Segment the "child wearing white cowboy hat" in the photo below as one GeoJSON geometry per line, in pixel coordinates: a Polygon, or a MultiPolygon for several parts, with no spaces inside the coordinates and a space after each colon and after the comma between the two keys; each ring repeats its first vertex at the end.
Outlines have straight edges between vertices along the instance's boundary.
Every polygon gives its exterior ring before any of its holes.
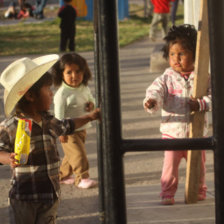
{"type": "Polygon", "coordinates": [[[9,193],[11,223],[22,224],[29,224],[56,223],[56,218],[58,203],[58,199],[60,194],[59,177],[59,164],[60,160],[58,152],[56,148],[56,138],[61,135],[67,135],[72,133],[78,128],[90,121],[99,119],[99,109],[94,110],[93,112],[79,118],[59,120],[48,113],[53,95],[50,88],[52,83],[52,78],[48,71],[58,59],[58,55],[48,55],[32,59],[28,58],[24,58],[17,60],[8,66],[2,73],[0,79],[0,83],[5,87],[4,98],[4,107],[7,118],[0,124],[0,163],[10,165],[13,170],[12,181],[12,186],[9,193]],[[18,119],[28,119],[32,121],[32,128],[30,140],[30,150],[27,163],[23,165],[16,163],[18,162],[15,158],[14,148],[18,119]]]}

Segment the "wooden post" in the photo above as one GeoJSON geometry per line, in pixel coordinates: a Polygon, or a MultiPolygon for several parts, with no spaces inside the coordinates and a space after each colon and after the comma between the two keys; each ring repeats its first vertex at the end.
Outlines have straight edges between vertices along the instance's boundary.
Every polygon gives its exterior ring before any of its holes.
{"type": "MultiPolygon", "coordinates": [[[[195,74],[193,94],[193,98],[199,98],[207,94],[208,83],[209,55],[209,48],[208,25],[208,17],[207,0],[201,0],[201,8],[199,26],[198,31],[196,52],[195,67],[195,74]]],[[[185,196],[185,203],[196,203],[198,194],[199,185],[201,162],[201,151],[194,151],[188,150],[187,169],[186,173],[185,196]]],[[[203,137],[204,120],[205,112],[196,112],[192,115],[192,119],[190,131],[190,138],[194,138],[203,137]]]]}

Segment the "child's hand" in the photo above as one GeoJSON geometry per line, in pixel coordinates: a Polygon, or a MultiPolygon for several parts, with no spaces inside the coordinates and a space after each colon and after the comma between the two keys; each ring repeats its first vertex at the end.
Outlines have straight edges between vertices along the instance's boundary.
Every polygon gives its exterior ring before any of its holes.
{"type": "Polygon", "coordinates": [[[87,102],[85,105],[85,111],[89,112],[93,110],[94,109],[94,105],[93,102],[87,102]]]}
{"type": "Polygon", "coordinates": [[[96,108],[93,112],[88,115],[91,121],[96,120],[101,120],[101,117],[100,108],[96,108]]]}
{"type": "Polygon", "coordinates": [[[188,100],[190,101],[188,102],[190,109],[190,111],[199,111],[199,104],[197,100],[198,99],[192,98],[188,100]]]}
{"type": "Polygon", "coordinates": [[[68,136],[59,136],[59,139],[61,143],[66,143],[68,140],[68,136]]]}
{"type": "Polygon", "coordinates": [[[16,167],[20,165],[19,163],[18,165],[18,160],[15,159],[16,153],[10,153],[9,156],[9,163],[10,167],[14,169],[16,167]]]}
{"type": "Polygon", "coordinates": [[[154,99],[148,99],[145,103],[144,105],[145,109],[151,109],[155,107],[157,103],[158,102],[154,99]]]}

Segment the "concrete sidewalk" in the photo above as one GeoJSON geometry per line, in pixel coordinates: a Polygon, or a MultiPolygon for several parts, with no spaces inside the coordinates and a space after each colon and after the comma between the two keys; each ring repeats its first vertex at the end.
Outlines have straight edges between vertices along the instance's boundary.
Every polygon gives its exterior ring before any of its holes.
{"type": "MultiPolygon", "coordinates": [[[[134,224],[140,223],[145,224],[215,224],[214,192],[213,155],[212,151],[207,151],[207,161],[206,165],[207,169],[206,178],[208,189],[207,200],[189,205],[184,204],[184,191],[185,173],[186,165],[185,161],[181,161],[179,172],[179,187],[175,198],[176,202],[174,206],[161,206],[159,197],[160,189],[160,180],[163,158],[163,152],[140,152],[126,153],[124,157],[125,183],[126,187],[127,223],[134,224]]],[[[147,38],[134,43],[120,50],[120,80],[121,100],[122,122],[122,133],[124,138],[130,138],[134,139],[143,138],[156,138],[160,137],[159,131],[160,117],[159,113],[155,115],[151,116],[144,112],[142,105],[142,101],[144,97],[146,88],[162,71],[158,73],[149,72],[150,62],[150,55],[161,47],[162,41],[150,42],[147,38]]],[[[99,223],[98,210],[99,203],[98,198],[98,188],[83,190],[78,189],[74,186],[62,185],[62,199],[58,214],[58,224],[95,224],[99,223]]],[[[10,174],[9,168],[5,166],[0,166],[0,187],[1,191],[0,208],[0,216],[2,224],[8,224],[7,201],[7,197],[10,186],[9,180],[10,174]]],[[[98,179],[97,160],[96,135],[95,126],[88,130],[87,145],[87,152],[90,164],[90,176],[94,179],[98,179]]],[[[19,57],[0,57],[0,73],[6,65],[19,57]]],[[[93,72],[94,59],[93,52],[86,52],[81,53],[87,60],[93,72]]],[[[94,81],[92,81],[90,86],[94,94],[94,81]]],[[[63,155],[62,151],[59,144],[61,157],[63,155]]],[[[0,92],[1,98],[3,93],[1,88],[0,92]]]]}

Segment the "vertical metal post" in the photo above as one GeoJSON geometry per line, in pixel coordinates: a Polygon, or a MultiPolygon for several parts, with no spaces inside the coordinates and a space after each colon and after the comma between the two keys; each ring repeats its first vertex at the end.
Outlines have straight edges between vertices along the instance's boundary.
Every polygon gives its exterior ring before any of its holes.
{"type": "Polygon", "coordinates": [[[224,111],[224,65],[223,61],[224,57],[224,8],[224,1],[208,0],[208,8],[210,40],[211,70],[212,82],[213,112],[213,119],[214,139],[216,146],[214,151],[215,169],[215,190],[216,224],[224,224],[224,212],[223,214],[224,206],[224,169],[224,165],[223,161],[224,155],[224,137],[223,139],[224,131],[224,121],[223,117],[224,111]]]}
{"type": "Polygon", "coordinates": [[[100,74],[101,88],[101,104],[102,120],[101,124],[102,130],[102,142],[103,164],[104,195],[105,221],[106,224],[126,224],[126,212],[123,167],[123,156],[121,148],[121,128],[120,101],[119,78],[119,61],[118,50],[117,27],[117,9],[116,0],[104,1],[106,0],[97,0],[98,14],[99,51],[100,74]]]}
{"type": "MultiPolygon", "coordinates": [[[[98,0],[94,0],[94,63],[95,79],[96,99],[96,103],[97,107],[100,107],[101,103],[101,84],[100,86],[101,81],[100,76],[101,70],[99,57],[100,53],[99,41],[98,18],[98,0]]],[[[99,190],[99,198],[98,196],[99,202],[99,218],[100,224],[104,224],[105,222],[105,217],[104,194],[104,182],[103,175],[104,171],[103,166],[102,143],[102,130],[101,126],[98,122],[97,125],[97,154],[98,168],[98,172],[99,186],[98,184],[99,190]]]]}

